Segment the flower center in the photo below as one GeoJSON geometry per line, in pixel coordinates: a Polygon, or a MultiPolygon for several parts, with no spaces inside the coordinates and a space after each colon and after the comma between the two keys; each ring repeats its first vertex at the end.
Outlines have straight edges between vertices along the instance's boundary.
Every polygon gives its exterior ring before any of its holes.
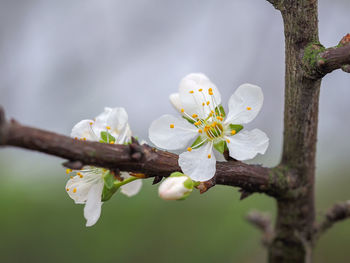
{"type": "Polygon", "coordinates": [[[222,137],[224,129],[223,128],[222,124],[215,121],[210,124],[205,126],[204,130],[208,138],[211,140],[221,137],[222,137]]]}

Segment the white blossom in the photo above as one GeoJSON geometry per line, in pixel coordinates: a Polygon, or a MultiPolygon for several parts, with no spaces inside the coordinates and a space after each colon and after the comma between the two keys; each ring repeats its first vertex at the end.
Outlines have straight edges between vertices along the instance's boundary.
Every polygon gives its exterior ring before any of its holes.
{"type": "Polygon", "coordinates": [[[239,87],[230,98],[228,105],[229,110],[227,117],[221,105],[221,95],[216,87],[204,74],[198,73],[194,73],[186,76],[180,83],[178,93],[171,94],[170,101],[182,116],[176,117],[169,115],[163,115],[158,120],[153,121],[149,129],[149,137],[152,142],[160,148],[168,150],[178,150],[187,147],[187,151],[179,155],[179,164],[183,172],[193,180],[198,181],[204,181],[208,180],[214,176],[216,169],[216,158],[212,148],[217,150],[221,153],[227,148],[231,157],[238,160],[246,160],[254,158],[258,153],[264,154],[269,144],[269,140],[266,134],[257,128],[250,131],[244,130],[242,125],[250,122],[258,115],[263,103],[263,94],[260,87],[250,84],[244,84],[239,87]]]}
{"type": "Polygon", "coordinates": [[[183,176],[179,176],[169,177],[164,180],[159,187],[158,191],[161,198],[165,200],[177,200],[182,199],[186,197],[192,192],[193,188],[193,182],[188,176],[184,175],[183,176]]]}
{"type": "MultiPolygon", "coordinates": [[[[87,221],[85,226],[92,226],[97,222],[101,214],[102,198],[102,194],[105,184],[104,177],[109,171],[105,169],[91,166],[86,166],[81,170],[73,171],[67,168],[67,174],[76,173],[66,184],[66,190],[69,196],[74,200],[76,204],[85,204],[84,211],[84,216],[87,221]]],[[[74,126],[71,133],[71,137],[81,140],[96,141],[113,144],[123,144],[131,141],[131,131],[128,122],[128,116],[124,108],[110,108],[106,107],[103,113],[102,113],[93,120],[82,120],[74,126]]],[[[142,185],[142,180],[137,180],[121,186],[121,192],[128,196],[132,196],[138,193],[142,185]]],[[[125,180],[131,177],[128,172],[121,172],[121,177],[125,180]]]]}

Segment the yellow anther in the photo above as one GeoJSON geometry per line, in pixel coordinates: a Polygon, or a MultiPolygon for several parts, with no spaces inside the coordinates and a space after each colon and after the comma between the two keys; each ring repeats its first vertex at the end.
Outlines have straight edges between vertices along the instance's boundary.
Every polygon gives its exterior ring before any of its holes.
{"type": "Polygon", "coordinates": [[[209,116],[212,117],[213,113],[211,112],[210,111],[209,116]]]}
{"type": "Polygon", "coordinates": [[[174,128],[174,124],[170,124],[170,128],[174,128]]]}
{"type": "Polygon", "coordinates": [[[205,106],[205,103],[203,101],[202,106],[205,106]]]}
{"type": "Polygon", "coordinates": [[[250,107],[245,108],[248,110],[249,110],[253,109],[250,107]]]}
{"type": "Polygon", "coordinates": [[[211,113],[214,114],[214,112],[215,111],[211,110],[211,113]]]}
{"type": "Polygon", "coordinates": [[[212,88],[209,88],[208,91],[211,92],[212,92],[212,88]]]}
{"type": "Polygon", "coordinates": [[[106,129],[109,130],[112,128],[110,126],[106,126],[106,129]]]}
{"type": "Polygon", "coordinates": [[[215,122],[214,122],[210,125],[213,127],[214,127],[218,124],[215,122]]]}
{"type": "Polygon", "coordinates": [[[192,116],[193,118],[197,118],[199,116],[197,114],[193,114],[192,116]]]}
{"type": "Polygon", "coordinates": [[[211,157],[211,154],[208,154],[208,159],[212,158],[211,157]]]}
{"type": "Polygon", "coordinates": [[[102,168],[103,172],[107,172],[107,169],[103,168],[103,170],[102,168]]]}
{"type": "Polygon", "coordinates": [[[193,94],[195,92],[192,90],[188,92],[191,94],[193,94]]]}
{"type": "Polygon", "coordinates": [[[91,125],[93,125],[93,122],[88,123],[91,125]]]}
{"type": "Polygon", "coordinates": [[[233,135],[237,134],[236,133],[236,130],[232,130],[231,133],[233,135]]]}
{"type": "Polygon", "coordinates": [[[88,140],[84,137],[81,139],[84,141],[88,140]]]}
{"type": "Polygon", "coordinates": [[[83,175],[81,174],[78,176],[81,178],[83,178],[83,175]]]}
{"type": "Polygon", "coordinates": [[[202,92],[203,89],[202,88],[197,90],[200,92],[202,92]]]}
{"type": "Polygon", "coordinates": [[[209,105],[210,103],[210,101],[207,101],[206,104],[209,105]]]}
{"type": "Polygon", "coordinates": [[[68,174],[72,172],[72,169],[66,169],[66,174],[68,174]]]}
{"type": "Polygon", "coordinates": [[[70,176],[70,179],[73,179],[73,176],[70,176]]]}
{"type": "Polygon", "coordinates": [[[184,109],[181,109],[181,112],[184,113],[184,109]]]}
{"type": "Polygon", "coordinates": [[[202,133],[203,132],[200,128],[198,131],[198,133],[202,133]]]}
{"type": "Polygon", "coordinates": [[[199,121],[194,123],[196,126],[203,124],[202,123],[199,119],[199,121]]]}
{"type": "Polygon", "coordinates": [[[193,148],[189,147],[188,146],[187,151],[191,152],[189,151],[192,151],[192,149],[193,148]]]}
{"type": "Polygon", "coordinates": [[[217,116],[216,118],[221,121],[223,121],[223,118],[221,116],[217,116]]]}
{"type": "Polygon", "coordinates": [[[114,144],[114,141],[110,141],[110,144],[114,144]]]}
{"type": "Polygon", "coordinates": [[[77,189],[75,187],[73,190],[73,193],[76,193],[77,191],[77,189]]]}
{"type": "Polygon", "coordinates": [[[78,137],[73,138],[76,140],[78,140],[78,137]]]}
{"type": "Polygon", "coordinates": [[[69,190],[69,188],[66,188],[67,193],[69,190]]]}
{"type": "Polygon", "coordinates": [[[225,140],[228,142],[226,143],[230,143],[230,140],[229,139],[225,140]]]}

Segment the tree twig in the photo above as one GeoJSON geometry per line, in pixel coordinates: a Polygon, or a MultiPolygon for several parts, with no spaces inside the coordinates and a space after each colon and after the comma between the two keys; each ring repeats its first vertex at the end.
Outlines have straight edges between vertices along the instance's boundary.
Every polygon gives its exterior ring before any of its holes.
{"type": "Polygon", "coordinates": [[[326,74],[331,72],[337,69],[341,69],[345,72],[350,73],[350,34],[345,35],[337,46],[329,48],[320,53],[318,57],[317,64],[317,71],[325,75],[326,74]]]}
{"type": "MultiPolygon", "coordinates": [[[[155,182],[160,178],[169,176],[172,172],[181,170],[178,164],[178,155],[156,149],[147,145],[140,145],[135,141],[128,145],[124,145],[106,144],[97,142],[83,141],[78,140],[51,132],[22,125],[12,120],[9,123],[4,120],[0,126],[0,146],[14,146],[37,151],[63,158],[68,160],[64,166],[76,168],[85,165],[92,165],[105,168],[138,173],[143,173],[147,177],[156,177],[155,182]]],[[[237,161],[231,161],[229,162],[218,162],[215,177],[209,181],[211,185],[207,190],[212,186],[216,184],[235,186],[240,187],[250,192],[262,192],[274,196],[278,195],[284,190],[285,184],[276,178],[273,169],[255,165],[250,165],[237,161]]],[[[0,116],[4,113],[0,109],[0,116]]]]}
{"type": "Polygon", "coordinates": [[[322,222],[316,227],[317,237],[321,237],[319,236],[324,233],[329,229],[336,223],[343,220],[350,218],[350,200],[349,200],[345,202],[337,203],[333,206],[329,208],[322,222]]]}
{"type": "Polygon", "coordinates": [[[262,239],[262,243],[264,246],[268,246],[271,242],[274,236],[274,233],[270,215],[268,214],[257,211],[253,211],[249,212],[246,217],[246,220],[257,228],[262,231],[263,235],[262,239]]]}

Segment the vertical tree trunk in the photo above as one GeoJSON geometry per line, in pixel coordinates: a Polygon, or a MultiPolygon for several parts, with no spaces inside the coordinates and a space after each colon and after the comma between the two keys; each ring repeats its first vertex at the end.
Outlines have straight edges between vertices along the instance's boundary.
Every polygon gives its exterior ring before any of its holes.
{"type": "Polygon", "coordinates": [[[278,212],[276,226],[276,235],[269,249],[269,263],[275,263],[292,262],[296,263],[311,262],[312,258],[312,249],[313,227],[315,215],[314,200],[314,188],[315,160],[317,132],[319,94],[321,79],[312,79],[303,65],[304,50],[312,43],[318,43],[318,13],[316,0],[286,0],[280,2],[279,6],[275,5],[281,11],[284,23],[285,37],[286,74],[285,79],[284,138],[282,162],[281,164],[294,174],[298,184],[298,188],[277,200],[278,212]]]}

